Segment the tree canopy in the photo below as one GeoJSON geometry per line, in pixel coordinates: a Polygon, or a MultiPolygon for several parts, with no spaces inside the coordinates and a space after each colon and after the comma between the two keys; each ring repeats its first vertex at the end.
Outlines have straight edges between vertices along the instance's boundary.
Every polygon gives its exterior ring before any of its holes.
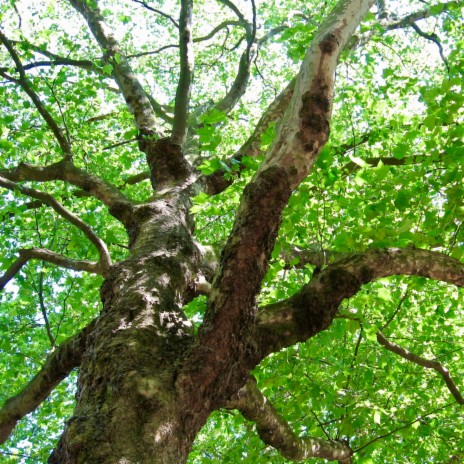
{"type": "MultiPolygon", "coordinates": [[[[214,328],[223,324],[232,344],[241,338],[248,323],[257,339],[250,377],[224,401],[215,402],[190,451],[188,463],[222,462],[281,463],[315,458],[357,463],[451,463],[464,462],[464,290],[464,45],[463,1],[346,1],[206,0],[171,2],[161,0],[7,0],[0,5],[0,188],[1,195],[0,328],[0,455],[3,463],[46,462],[75,406],[77,370],[90,333],[102,313],[112,269],[132,260],[147,209],[167,208],[164,198],[193,176],[188,201],[179,207],[194,226],[194,239],[207,264],[182,296],[185,325],[192,324],[192,338],[221,351],[226,336],[214,328]],[[348,12],[344,25],[338,37],[330,28],[348,12]],[[334,91],[331,78],[319,83],[336,65],[334,91]],[[256,316],[240,312],[247,306],[256,308],[256,316]],[[334,63],[319,57],[336,51],[334,63]],[[326,94],[313,92],[316,80],[326,94]]],[[[185,392],[197,382],[209,389],[206,373],[179,373],[185,392]]],[[[194,273],[176,262],[166,261],[166,276],[194,273]]],[[[168,220],[154,229],[157,241],[168,235],[168,220]]],[[[230,368],[233,386],[247,370],[230,368]]],[[[181,232],[166,237],[166,243],[182,243],[181,232]]],[[[239,359],[246,348],[237,348],[229,356],[239,359]]],[[[178,358],[197,359],[191,353],[178,358]]]]}

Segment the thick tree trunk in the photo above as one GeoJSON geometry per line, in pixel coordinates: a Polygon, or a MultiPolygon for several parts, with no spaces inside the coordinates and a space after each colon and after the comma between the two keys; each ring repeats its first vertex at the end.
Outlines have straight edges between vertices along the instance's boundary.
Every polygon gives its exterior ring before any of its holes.
{"type": "Polygon", "coordinates": [[[190,287],[195,275],[200,255],[192,236],[192,229],[188,216],[189,203],[187,194],[183,195],[165,196],[135,211],[131,254],[128,259],[114,267],[102,287],[103,310],[88,341],[83,361],[80,367],[76,409],[57,448],[50,459],[49,463],[112,463],[152,463],[181,463],[186,461],[196,431],[184,431],[179,412],[187,406],[180,404],[175,388],[176,372],[179,362],[193,341],[193,328],[182,311],[185,291],[190,287]]]}

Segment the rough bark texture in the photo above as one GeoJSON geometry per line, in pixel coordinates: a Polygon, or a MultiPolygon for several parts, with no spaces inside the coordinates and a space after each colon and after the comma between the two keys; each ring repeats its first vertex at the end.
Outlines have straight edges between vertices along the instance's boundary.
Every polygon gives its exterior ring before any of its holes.
{"type": "MultiPolygon", "coordinates": [[[[139,129],[139,149],[145,154],[154,196],[142,204],[133,203],[111,184],[75,166],[68,158],[44,168],[21,163],[16,169],[0,171],[2,185],[14,190],[20,181],[64,181],[99,199],[126,228],[129,240],[129,257],[113,266],[104,243],[76,219],[43,194],[23,186],[20,191],[54,207],[64,218],[81,229],[100,252],[100,263],[71,260],[43,249],[25,250],[0,280],[0,285],[6,284],[28,259],[40,258],[64,267],[103,274],[105,280],[100,291],[104,309],[88,329],[62,346],[28,387],[0,410],[0,439],[5,439],[19,419],[34,408],[69,371],[80,363],[76,409],[48,463],[53,464],[184,464],[194,439],[212,411],[224,406],[238,408],[246,418],[255,422],[261,438],[292,461],[316,457],[349,463],[353,451],[344,442],[297,437],[253,383],[246,384],[251,370],[268,354],[313,336],[331,325],[342,300],[355,294],[365,284],[377,278],[397,274],[415,274],[464,287],[464,265],[448,257],[423,250],[372,250],[331,263],[291,298],[258,309],[256,302],[281,222],[282,213],[294,189],[307,176],[329,136],[336,65],[339,55],[374,0],[342,0],[320,28],[307,52],[298,75],[267,110],[251,137],[235,157],[258,155],[260,136],[270,123],[276,123],[276,137],[257,173],[244,191],[232,230],[218,263],[194,239],[193,221],[190,214],[191,198],[201,189],[213,194],[223,190],[229,183],[217,174],[204,178],[188,163],[182,147],[188,128],[188,111],[192,74],[189,50],[193,41],[191,34],[191,1],[184,1],[179,24],[182,68],[176,103],[174,136],[160,139],[155,133],[155,116],[149,100],[94,1],[70,0],[71,5],[83,16],[113,69],[113,74],[139,129]],[[198,335],[182,310],[183,305],[201,291],[209,295],[204,321],[198,335]]],[[[247,49],[232,89],[215,107],[229,113],[247,88],[255,30],[237,13],[247,35],[247,49]]],[[[304,257],[309,263],[321,258],[311,252],[304,257]]],[[[227,0],[221,0],[235,12],[236,6],[227,0]]],[[[411,354],[396,348],[397,353],[411,358],[411,354]]]]}
{"type": "Polygon", "coordinates": [[[189,200],[187,192],[175,191],[160,197],[135,212],[139,227],[133,242],[130,258],[114,266],[102,287],[103,311],[88,339],[88,345],[80,370],[76,410],[57,449],[49,463],[159,463],[184,462],[190,447],[190,439],[186,441],[183,426],[179,419],[175,382],[178,362],[193,341],[193,327],[182,312],[183,294],[195,278],[201,254],[192,238],[192,225],[188,217],[189,200]]]}

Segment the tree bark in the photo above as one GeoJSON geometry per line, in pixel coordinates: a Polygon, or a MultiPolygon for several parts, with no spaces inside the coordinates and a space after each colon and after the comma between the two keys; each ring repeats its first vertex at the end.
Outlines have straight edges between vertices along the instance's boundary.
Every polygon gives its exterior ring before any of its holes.
{"type": "Polygon", "coordinates": [[[189,217],[189,191],[173,191],[135,210],[133,220],[139,227],[133,232],[131,254],[125,261],[113,266],[101,289],[103,310],[87,340],[87,347],[80,367],[76,407],[74,415],[67,424],[65,432],[49,463],[180,463],[186,460],[191,446],[192,434],[186,434],[179,416],[179,406],[175,384],[178,361],[183,357],[193,341],[193,327],[182,311],[186,293],[199,272],[201,252],[192,238],[192,223],[189,217]]]}

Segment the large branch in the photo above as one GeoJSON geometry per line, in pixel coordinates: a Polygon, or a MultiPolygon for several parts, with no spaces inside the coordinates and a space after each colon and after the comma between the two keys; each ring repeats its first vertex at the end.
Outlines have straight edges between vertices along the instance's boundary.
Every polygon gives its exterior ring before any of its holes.
{"type": "Polygon", "coordinates": [[[456,400],[458,404],[464,405],[464,399],[452,378],[448,370],[439,362],[434,360],[430,360],[415,354],[404,348],[390,341],[379,331],[377,334],[377,341],[388,350],[400,356],[405,359],[428,369],[432,369],[442,376],[450,392],[456,400]]]}
{"type": "Polygon", "coordinates": [[[46,249],[36,248],[31,249],[23,249],[19,251],[19,256],[16,261],[12,264],[0,279],[0,291],[5,287],[8,282],[12,279],[29,260],[33,259],[37,259],[51,263],[64,268],[79,271],[83,271],[91,273],[103,275],[104,271],[101,267],[100,263],[84,260],[74,260],[46,249]]]}
{"type": "Polygon", "coordinates": [[[174,120],[171,137],[172,143],[183,147],[187,136],[188,126],[189,104],[193,78],[194,64],[194,56],[192,36],[192,26],[193,0],[181,0],[181,8],[179,26],[180,74],[176,94],[174,120]]]}
{"type": "MultiPolygon", "coordinates": [[[[0,40],[8,51],[15,64],[19,77],[18,79],[8,79],[18,84],[26,93],[32,101],[37,110],[45,121],[50,129],[53,133],[63,153],[67,158],[71,158],[71,146],[69,141],[65,136],[53,117],[43,104],[37,94],[33,89],[28,80],[23,66],[20,59],[13,46],[0,29],[0,40]]],[[[5,75],[3,71],[1,75],[5,75]]]]}
{"type": "Polygon", "coordinates": [[[295,434],[290,426],[259,389],[253,377],[232,398],[227,404],[228,409],[238,409],[246,419],[255,423],[257,432],[264,443],[273,447],[285,458],[294,461],[300,461],[311,458],[319,458],[346,464],[351,463],[352,451],[348,444],[343,442],[312,437],[299,437],[295,434]]]}
{"type": "Polygon", "coordinates": [[[133,206],[131,200],[124,195],[119,189],[97,176],[77,167],[71,162],[65,160],[54,164],[46,166],[36,166],[24,163],[20,163],[17,167],[11,170],[0,170],[0,176],[14,182],[29,181],[43,182],[60,180],[78,187],[90,195],[95,197],[108,207],[111,214],[126,225],[130,219],[133,206]]]}
{"type": "MultiPolygon", "coordinates": [[[[221,263],[216,274],[204,319],[196,344],[184,365],[184,372],[179,374],[177,381],[181,392],[189,398],[189,408],[201,416],[205,410],[203,398],[210,397],[212,409],[229,397],[243,385],[243,380],[253,362],[248,343],[248,335],[253,329],[256,316],[255,299],[260,290],[261,282],[267,270],[269,258],[275,242],[283,211],[293,190],[308,173],[328,137],[335,71],[339,54],[374,0],[342,0],[323,24],[311,45],[302,64],[291,102],[278,129],[276,140],[262,165],[244,192],[231,234],[221,256],[221,263]],[[223,382],[226,374],[229,381],[223,382]]],[[[190,413],[186,411],[186,422],[190,413]]]]}
{"type": "Polygon", "coordinates": [[[56,350],[50,353],[43,367],[40,371],[28,384],[20,393],[6,401],[0,411],[0,444],[6,441],[19,420],[29,413],[35,410],[49,395],[58,384],[75,368],[80,365],[81,359],[84,352],[87,338],[93,327],[93,322],[88,325],[80,332],[64,341],[56,350]]]}
{"type": "Polygon", "coordinates": [[[83,232],[84,234],[95,247],[99,253],[100,259],[100,264],[104,273],[109,270],[112,264],[110,255],[106,245],[95,233],[89,225],[84,222],[61,204],[51,195],[13,182],[0,176],[0,186],[8,189],[12,191],[18,190],[23,194],[33,198],[37,199],[43,203],[48,205],[54,209],[58,214],[83,232]]]}
{"type": "Polygon", "coordinates": [[[150,135],[154,133],[156,124],[154,111],[146,94],[133,71],[118,43],[109,29],[96,2],[87,2],[84,0],[69,0],[72,6],[84,16],[92,33],[105,54],[106,58],[113,68],[113,74],[118,85],[129,108],[134,115],[136,125],[143,135],[150,135]],[[95,5],[94,9],[91,5],[95,5]]]}
{"type": "Polygon", "coordinates": [[[299,342],[304,341],[330,326],[342,301],[355,295],[362,286],[379,278],[397,275],[413,275],[425,277],[462,287],[464,286],[464,264],[443,254],[427,250],[408,248],[404,249],[392,248],[390,249],[372,249],[360,254],[356,254],[329,265],[317,275],[297,293],[288,299],[260,308],[258,319],[256,339],[259,346],[259,360],[271,353],[299,342]]]}

